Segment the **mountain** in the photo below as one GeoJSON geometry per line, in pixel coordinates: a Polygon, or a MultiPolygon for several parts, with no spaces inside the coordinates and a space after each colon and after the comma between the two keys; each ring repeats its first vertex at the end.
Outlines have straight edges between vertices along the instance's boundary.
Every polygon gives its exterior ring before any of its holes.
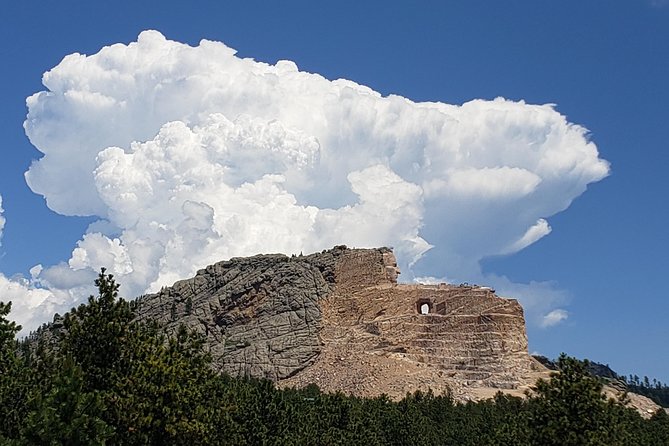
{"type": "Polygon", "coordinates": [[[499,297],[490,288],[473,285],[433,285],[401,284],[397,282],[398,268],[391,249],[355,249],[339,246],[329,250],[305,256],[265,255],[227,260],[198,271],[195,277],[181,281],[157,293],[139,297],[137,305],[138,319],[156,319],[171,333],[184,324],[204,335],[216,369],[238,376],[251,376],[271,379],[281,387],[302,386],[315,383],[324,391],[341,391],[361,396],[387,395],[396,399],[416,390],[451,391],[458,400],[478,399],[494,395],[499,390],[520,395],[540,377],[548,377],[548,370],[528,354],[523,309],[516,300],[499,297]]]}

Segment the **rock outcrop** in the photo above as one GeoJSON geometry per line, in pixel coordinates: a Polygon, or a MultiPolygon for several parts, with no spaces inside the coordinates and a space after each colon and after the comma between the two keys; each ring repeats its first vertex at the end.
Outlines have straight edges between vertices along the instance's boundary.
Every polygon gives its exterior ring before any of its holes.
{"type": "Polygon", "coordinates": [[[217,263],[197,272],[194,278],[180,281],[156,294],[143,296],[139,300],[138,314],[140,318],[156,319],[172,331],[181,323],[205,335],[216,368],[234,375],[263,377],[278,381],[290,377],[311,364],[317,359],[322,347],[319,338],[322,320],[320,301],[325,299],[333,285],[335,260],[333,252],[304,257],[289,257],[282,255],[261,255],[245,258],[237,258],[217,263]]]}
{"type": "Polygon", "coordinates": [[[363,396],[374,396],[383,393],[399,398],[411,391],[430,388],[437,392],[449,390],[462,399],[483,397],[497,389],[520,392],[547,370],[528,355],[523,310],[516,300],[497,297],[490,288],[471,286],[398,284],[395,258],[390,249],[352,249],[336,248],[307,256],[261,255],[224,261],[200,270],[194,278],[178,282],[173,287],[139,298],[139,318],[157,319],[172,331],[182,322],[205,335],[217,369],[236,375],[264,377],[274,380],[281,386],[301,386],[314,382],[327,391],[342,391],[363,396]]]}

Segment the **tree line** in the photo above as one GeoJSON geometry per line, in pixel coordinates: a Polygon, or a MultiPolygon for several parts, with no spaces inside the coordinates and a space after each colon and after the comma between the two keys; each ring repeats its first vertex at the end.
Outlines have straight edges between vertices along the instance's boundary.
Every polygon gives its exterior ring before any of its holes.
{"type": "Polygon", "coordinates": [[[669,386],[656,379],[651,380],[645,375],[642,380],[638,375],[631,375],[628,377],[621,377],[630,391],[636,393],[643,395],[649,398],[659,405],[666,408],[669,407],[669,386]]]}
{"type": "Polygon", "coordinates": [[[525,399],[498,394],[495,399],[457,404],[451,396],[419,391],[395,402],[386,397],[366,398],[321,392],[315,384],[301,389],[277,389],[272,382],[260,379],[232,377],[214,372],[202,337],[181,327],[174,336],[167,338],[155,322],[135,322],[133,302],[119,298],[116,280],[103,269],[95,282],[99,293],[61,318],[62,329],[51,337],[44,334],[19,341],[14,338],[21,328],[9,319],[11,303],[0,303],[0,445],[448,445],[470,446],[495,445],[575,445],[669,445],[669,415],[661,410],[648,419],[603,395],[601,382],[589,374],[582,362],[563,355],[556,361],[560,371],[549,380],[538,381],[532,394],[525,399]]]}

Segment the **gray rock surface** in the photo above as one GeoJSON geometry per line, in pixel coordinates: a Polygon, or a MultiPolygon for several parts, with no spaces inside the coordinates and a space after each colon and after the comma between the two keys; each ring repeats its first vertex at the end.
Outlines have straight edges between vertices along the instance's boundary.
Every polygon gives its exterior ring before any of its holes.
{"type": "Polygon", "coordinates": [[[318,335],[321,323],[321,308],[317,302],[328,294],[335,281],[334,270],[336,259],[345,248],[341,247],[321,253],[290,258],[281,254],[261,255],[245,258],[237,258],[217,263],[197,272],[194,278],[180,281],[156,294],[139,297],[138,318],[158,320],[170,333],[182,324],[205,335],[216,369],[238,376],[264,377],[276,381],[290,377],[314,362],[320,353],[321,345],[318,335]]]}

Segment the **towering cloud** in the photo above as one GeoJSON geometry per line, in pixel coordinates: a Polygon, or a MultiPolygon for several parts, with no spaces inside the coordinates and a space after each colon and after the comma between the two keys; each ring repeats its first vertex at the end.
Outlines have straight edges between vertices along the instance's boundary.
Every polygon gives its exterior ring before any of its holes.
{"type": "MultiPolygon", "coordinates": [[[[91,56],[71,54],[42,78],[47,89],[28,98],[27,137],[45,156],[34,162],[25,176],[32,190],[44,196],[50,209],[65,215],[94,215],[100,218],[79,241],[68,262],[41,270],[31,281],[52,294],[43,301],[68,305],[77,299],[77,291],[103,265],[117,275],[128,296],[150,291],[189,275],[206,264],[232,256],[268,252],[307,253],[342,243],[357,246],[393,245],[407,278],[417,274],[472,281],[482,279],[479,263],[486,256],[514,253],[551,232],[546,218],[564,209],[592,183],[608,175],[609,168],[582,127],[568,122],[550,105],[535,105],[499,99],[493,101],[475,100],[459,106],[440,103],[417,103],[399,96],[383,96],[367,87],[345,80],[330,81],[318,75],[300,71],[293,62],[280,61],[273,65],[240,58],[225,44],[203,40],[196,48],[166,39],[159,32],[145,31],[130,45],[115,44],[91,56]]],[[[559,322],[567,313],[555,313],[547,320],[559,322]]]]}

